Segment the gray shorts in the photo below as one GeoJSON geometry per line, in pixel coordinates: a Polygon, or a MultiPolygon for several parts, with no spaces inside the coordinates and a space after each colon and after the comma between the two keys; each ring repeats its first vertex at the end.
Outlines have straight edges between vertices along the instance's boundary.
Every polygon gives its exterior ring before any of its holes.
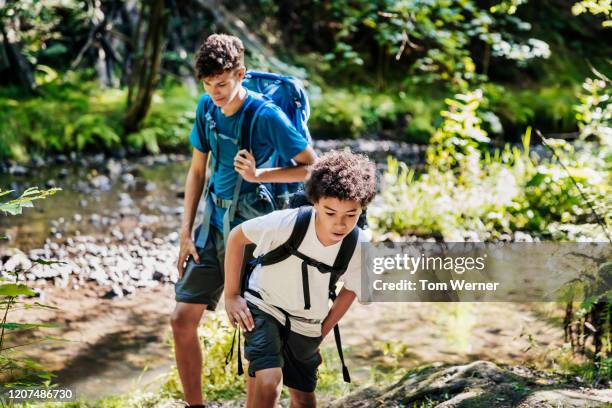
{"type": "Polygon", "coordinates": [[[222,233],[218,229],[211,226],[206,245],[202,248],[196,248],[200,259],[200,264],[196,263],[192,256],[188,258],[183,277],[176,282],[175,287],[175,298],[177,302],[202,304],[207,304],[207,310],[215,310],[224,288],[224,265],[225,247],[222,233]]]}
{"type": "Polygon", "coordinates": [[[250,332],[245,332],[245,341],[244,354],[249,363],[249,375],[254,377],[257,371],[270,368],[282,368],[284,385],[305,392],[314,392],[317,382],[317,370],[322,361],[319,349],[323,337],[309,337],[290,331],[285,333],[285,328],[272,316],[262,311],[252,304],[248,303],[256,328],[250,332]]]}

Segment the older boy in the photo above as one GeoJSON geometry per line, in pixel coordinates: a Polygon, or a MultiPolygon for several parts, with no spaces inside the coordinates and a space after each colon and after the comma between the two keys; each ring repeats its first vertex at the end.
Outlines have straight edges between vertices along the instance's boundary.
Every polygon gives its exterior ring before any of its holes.
{"type": "Polygon", "coordinates": [[[316,161],[305,184],[305,192],[313,207],[277,211],[248,221],[233,229],[229,236],[225,261],[226,272],[225,299],[226,311],[232,324],[238,324],[245,333],[245,357],[249,361],[247,393],[247,407],[274,407],[278,402],[283,383],[289,387],[292,407],[312,407],[316,405],[315,393],[317,367],[322,362],[318,349],[322,340],[346,312],[356,297],[360,295],[360,252],[358,243],[368,240],[356,225],[361,212],[373,199],[376,189],[375,167],[366,157],[345,152],[330,152],[316,161]],[[329,309],[329,297],[335,297],[335,285],[330,285],[330,279],[334,279],[331,265],[337,266],[340,254],[345,250],[344,245],[351,236],[353,240],[352,255],[341,278],[345,284],[329,309]],[[240,275],[244,247],[255,242],[255,268],[251,271],[241,296],[240,275]],[[295,239],[295,233],[298,223],[304,223],[304,214],[309,217],[307,227],[297,246],[273,262],[267,262],[268,255],[295,239]]]}
{"type": "Polygon", "coordinates": [[[266,104],[260,111],[249,135],[252,151],[240,150],[241,126],[247,109],[253,104],[261,103],[262,95],[247,90],[241,85],[245,75],[243,43],[237,37],[216,34],[208,37],[196,54],[195,67],[197,79],[202,81],[206,93],[198,103],[195,122],[190,135],[190,142],[194,149],[185,187],[184,212],[180,235],[180,250],[177,265],[179,279],[175,286],[177,304],[171,318],[177,365],[186,400],[190,407],[202,406],[201,374],[202,368],[202,355],[197,335],[197,327],[205,310],[214,310],[223,290],[225,245],[223,232],[226,228],[231,205],[235,207],[235,217],[231,223],[232,227],[247,219],[268,213],[274,209],[273,201],[265,188],[265,183],[304,181],[307,173],[305,166],[313,162],[316,156],[305,138],[297,132],[281,109],[272,104],[266,104]],[[202,226],[196,231],[195,242],[192,236],[193,223],[206,176],[206,165],[209,153],[214,163],[202,226]],[[293,159],[299,166],[283,168],[260,168],[275,153],[285,160],[293,159]],[[231,204],[239,174],[245,182],[240,185],[240,201],[231,204]],[[195,261],[185,271],[184,262],[191,256],[195,261]]]}

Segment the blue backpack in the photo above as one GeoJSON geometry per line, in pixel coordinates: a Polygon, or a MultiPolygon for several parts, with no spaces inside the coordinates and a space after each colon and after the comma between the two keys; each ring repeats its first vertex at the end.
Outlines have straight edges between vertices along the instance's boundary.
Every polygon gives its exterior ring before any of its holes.
{"type": "MultiPolygon", "coordinates": [[[[310,114],[310,108],[306,92],[302,83],[299,79],[293,77],[270,73],[251,71],[246,74],[242,84],[245,88],[262,94],[264,98],[256,98],[244,108],[240,130],[240,134],[235,142],[239,150],[243,149],[250,150],[252,145],[252,135],[257,118],[262,109],[269,104],[275,104],[285,113],[293,125],[311,146],[312,141],[306,124],[310,114]]],[[[303,188],[303,183],[271,183],[257,187],[256,193],[268,196],[274,209],[288,208],[291,197],[297,192],[303,188]]],[[[238,176],[231,201],[217,198],[213,195],[212,200],[216,206],[227,209],[223,222],[223,234],[226,240],[238,206],[243,178],[238,176]]],[[[283,160],[277,151],[260,167],[288,167],[296,164],[291,160],[283,160]]],[[[215,121],[212,119],[213,107],[212,101],[208,100],[205,107],[206,117],[210,131],[217,132],[215,121]]],[[[212,146],[212,152],[209,163],[209,171],[218,171],[218,163],[216,157],[218,153],[218,143],[216,147],[212,146]]],[[[203,197],[208,197],[211,186],[208,182],[203,191],[203,197]]],[[[207,233],[199,232],[198,241],[203,244],[207,233]]]]}
{"type": "MultiPolygon", "coordinates": [[[[310,107],[306,91],[301,81],[294,77],[264,72],[248,71],[241,85],[250,90],[260,93],[277,106],[285,113],[295,128],[305,139],[312,146],[312,140],[307,125],[310,114],[310,107]]],[[[277,207],[284,208],[288,207],[290,196],[302,188],[302,183],[272,183],[272,192],[276,199],[277,207]]],[[[269,167],[285,167],[296,164],[291,161],[283,160],[278,153],[274,153],[269,167]]],[[[249,135],[255,122],[258,110],[252,115],[245,111],[244,125],[249,125],[249,135]]]]}

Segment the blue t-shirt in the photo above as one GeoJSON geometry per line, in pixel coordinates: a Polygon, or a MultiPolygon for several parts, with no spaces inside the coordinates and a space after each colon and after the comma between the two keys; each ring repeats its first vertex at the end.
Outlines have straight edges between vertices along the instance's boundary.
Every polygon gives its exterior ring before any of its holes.
{"type": "MultiPolygon", "coordinates": [[[[247,97],[238,111],[230,116],[225,116],[220,109],[211,102],[209,96],[205,94],[200,98],[196,110],[196,118],[190,134],[190,142],[193,147],[204,153],[208,153],[212,150],[217,153],[216,142],[210,132],[205,131],[208,126],[205,107],[207,103],[212,107],[212,116],[219,136],[218,145],[218,157],[214,157],[218,163],[217,171],[213,171],[212,178],[212,183],[215,194],[224,199],[232,199],[234,189],[238,174],[234,169],[234,159],[239,149],[239,140],[241,120],[244,108],[256,98],[263,99],[263,95],[247,90],[247,97]]],[[[299,134],[283,111],[277,106],[273,104],[268,104],[258,113],[251,137],[251,149],[255,158],[257,169],[268,160],[274,152],[278,152],[282,160],[290,160],[305,149],[308,143],[303,136],[299,134]]],[[[223,230],[223,223],[224,209],[215,207],[211,219],[211,224],[219,229],[223,230]]],[[[241,193],[252,191],[256,188],[256,184],[243,181],[241,189],[241,193]]]]}

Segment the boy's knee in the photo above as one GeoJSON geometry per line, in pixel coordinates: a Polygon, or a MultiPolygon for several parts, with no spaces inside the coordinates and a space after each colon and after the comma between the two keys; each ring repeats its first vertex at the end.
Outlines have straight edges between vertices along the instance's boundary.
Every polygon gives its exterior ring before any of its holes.
{"type": "Polygon", "coordinates": [[[259,395],[264,395],[268,397],[276,396],[280,395],[282,383],[282,372],[278,369],[273,369],[269,370],[261,370],[256,373],[256,386],[259,395]]]}
{"type": "Polygon", "coordinates": [[[307,392],[299,391],[294,389],[290,389],[291,403],[291,407],[302,408],[308,408],[316,406],[316,398],[314,392],[307,392]]]}
{"type": "Polygon", "coordinates": [[[170,323],[172,328],[174,332],[196,331],[199,323],[200,318],[196,318],[194,314],[182,309],[177,308],[173,312],[170,319],[170,323]]]}

